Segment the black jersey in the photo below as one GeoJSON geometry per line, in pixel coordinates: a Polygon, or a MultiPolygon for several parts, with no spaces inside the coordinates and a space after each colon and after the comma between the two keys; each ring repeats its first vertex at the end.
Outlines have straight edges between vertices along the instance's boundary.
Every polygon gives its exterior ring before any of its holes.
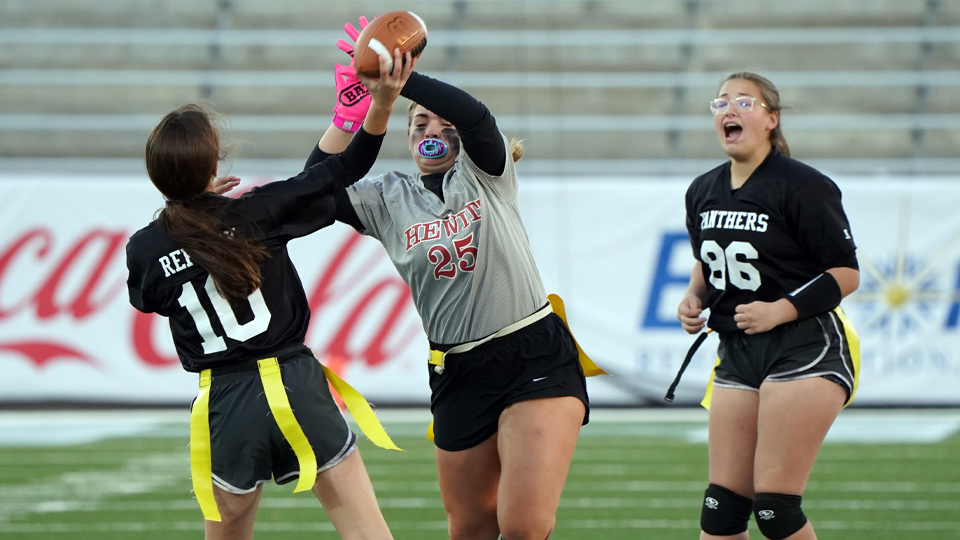
{"type": "Polygon", "coordinates": [[[707,306],[711,311],[708,327],[720,332],[738,331],[734,318],[736,306],[756,301],[772,302],[781,299],[829,268],[840,266],[856,267],[855,246],[849,224],[842,207],[840,190],[830,179],[814,169],[788,157],[774,149],[740,189],[732,190],[729,162],[697,178],[686,192],[686,223],[695,258],[701,261],[709,296],[707,306]]]}
{"type": "Polygon", "coordinates": [[[154,222],[134,234],[127,245],[128,287],[131,304],[142,312],[153,312],[168,317],[176,349],[184,368],[192,372],[264,357],[286,346],[303,343],[308,326],[310,311],[304,288],[287,252],[286,244],[292,239],[306,235],[332,223],[335,213],[333,193],[335,182],[344,172],[338,158],[327,160],[288,180],[275,182],[256,188],[236,199],[209,193],[185,204],[210,212],[238,233],[267,249],[269,257],[261,262],[261,287],[243,301],[231,304],[217,293],[211,276],[161,228],[154,222]]]}

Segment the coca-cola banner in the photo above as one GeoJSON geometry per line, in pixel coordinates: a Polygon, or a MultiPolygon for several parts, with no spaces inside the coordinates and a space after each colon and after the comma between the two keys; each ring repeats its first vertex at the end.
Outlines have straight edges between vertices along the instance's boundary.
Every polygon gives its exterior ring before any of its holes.
{"type": "MultiPolygon", "coordinates": [[[[128,236],[150,221],[163,200],[145,177],[100,178],[7,176],[0,179],[0,401],[74,400],[131,403],[184,403],[196,394],[197,377],[181,370],[164,318],[137,313],[126,300],[124,248],[128,236]]],[[[564,297],[571,326],[584,350],[615,375],[590,379],[591,398],[597,403],[626,404],[659,403],[693,338],[682,331],[674,316],[693,263],[683,223],[685,179],[537,179],[522,182],[519,201],[531,244],[547,289],[564,297]]],[[[842,304],[861,336],[863,350],[859,404],[960,404],[960,296],[960,216],[951,202],[960,199],[960,185],[944,181],[838,179],[859,251],[862,288],[842,304]]],[[[314,313],[306,345],[376,404],[428,404],[427,341],[408,292],[378,242],[358,235],[346,225],[337,224],[289,245],[314,313]]],[[[696,355],[679,388],[677,403],[696,403],[701,396],[715,356],[716,338],[711,336],[696,355]]]]}

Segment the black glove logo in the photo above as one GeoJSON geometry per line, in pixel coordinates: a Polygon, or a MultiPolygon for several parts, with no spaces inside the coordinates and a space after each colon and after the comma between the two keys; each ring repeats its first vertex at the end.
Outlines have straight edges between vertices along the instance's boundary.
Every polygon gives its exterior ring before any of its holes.
{"type": "Polygon", "coordinates": [[[347,107],[351,107],[357,104],[365,97],[369,95],[368,91],[362,83],[358,81],[340,91],[338,95],[338,100],[340,104],[347,107]]]}

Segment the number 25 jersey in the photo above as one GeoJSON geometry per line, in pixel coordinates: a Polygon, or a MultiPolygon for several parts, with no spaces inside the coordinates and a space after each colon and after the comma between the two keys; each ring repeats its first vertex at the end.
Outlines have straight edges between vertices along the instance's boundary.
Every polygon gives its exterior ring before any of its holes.
{"type": "Polygon", "coordinates": [[[765,160],[739,189],[732,190],[729,162],[695,179],[686,193],[686,223],[695,259],[700,261],[708,291],[709,327],[719,332],[739,331],[734,320],[736,306],[756,301],[775,302],[831,267],[857,267],[854,242],[849,224],[841,203],[841,191],[831,180],[819,172],[773,149],[765,160]]]}
{"type": "Polygon", "coordinates": [[[350,200],[364,228],[362,233],[380,240],[398,271],[408,286],[429,340],[441,344],[456,344],[480,339],[522,319],[546,305],[547,297],[531,252],[517,202],[517,174],[506,139],[499,134],[507,157],[502,176],[492,176],[478,167],[464,149],[444,177],[442,200],[424,186],[420,176],[391,172],[376,178],[361,180],[347,189],[350,200]]]}

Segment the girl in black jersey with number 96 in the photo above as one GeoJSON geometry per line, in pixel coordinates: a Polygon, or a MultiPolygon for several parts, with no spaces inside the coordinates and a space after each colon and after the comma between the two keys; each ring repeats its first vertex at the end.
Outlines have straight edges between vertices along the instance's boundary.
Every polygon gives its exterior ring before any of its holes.
{"type": "Polygon", "coordinates": [[[856,249],[837,186],[823,174],[791,158],[780,125],[780,97],[772,82],[754,73],[737,73],[727,78],[711,105],[721,146],[731,160],[694,180],[686,193],[686,222],[696,262],[686,294],[678,309],[678,319],[689,334],[699,333],[706,325],[719,334],[718,362],[703,404],[709,409],[709,483],[701,510],[701,538],[748,538],[747,524],[752,513],[766,539],[815,540],[814,528],[801,510],[801,498],[821,443],[840,410],[854,398],[859,372],[859,340],[839,306],[841,299],[858,289],[859,279],[856,249]],[[710,308],[709,322],[700,315],[705,308],[710,308]]]}

